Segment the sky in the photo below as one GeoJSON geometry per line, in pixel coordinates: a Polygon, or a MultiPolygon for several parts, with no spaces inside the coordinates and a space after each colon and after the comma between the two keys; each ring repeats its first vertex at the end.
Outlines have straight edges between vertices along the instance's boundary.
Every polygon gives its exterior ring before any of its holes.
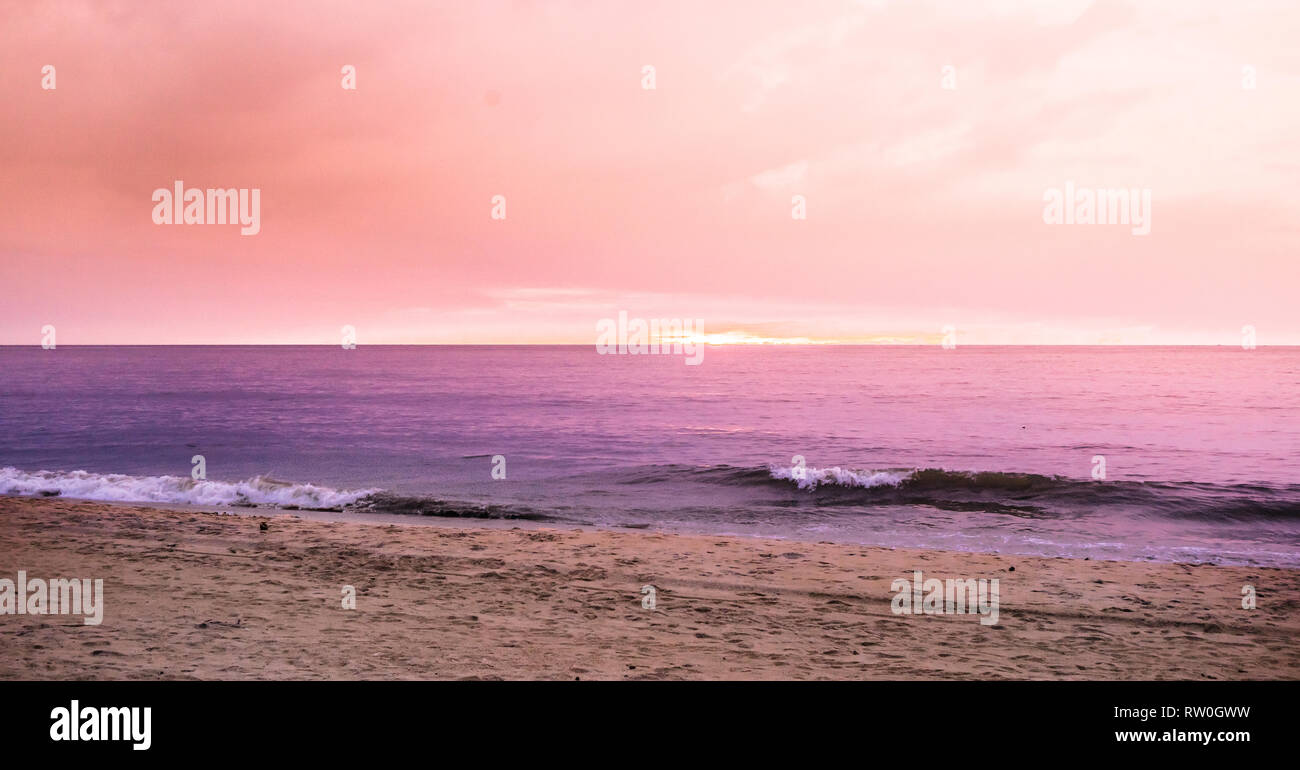
{"type": "Polygon", "coordinates": [[[343,326],[355,327],[357,343],[594,343],[601,318],[697,318],[710,340],[937,344],[950,326],[963,344],[1239,344],[1248,325],[1260,344],[1300,344],[1300,45],[1300,4],[1279,2],[1127,2],[654,0],[355,2],[229,0],[220,3],[0,2],[0,344],[37,345],[52,324],[59,344],[338,344],[343,326]],[[154,190],[187,187],[259,189],[259,232],[245,236],[238,225],[156,223],[154,190]],[[1048,224],[1044,201],[1064,188],[1150,191],[1149,234],[1125,224],[1048,224]]]}

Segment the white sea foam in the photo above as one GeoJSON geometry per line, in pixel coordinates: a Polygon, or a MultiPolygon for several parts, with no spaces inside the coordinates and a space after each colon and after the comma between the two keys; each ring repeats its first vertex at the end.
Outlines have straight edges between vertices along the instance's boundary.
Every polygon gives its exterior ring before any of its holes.
{"type": "Polygon", "coordinates": [[[868,488],[884,486],[897,486],[911,476],[912,471],[890,471],[856,470],[838,467],[822,468],[807,467],[800,469],[793,466],[781,466],[771,465],[768,470],[773,479],[795,481],[800,489],[814,489],[820,485],[829,485],[868,488]]]}
{"type": "Polygon", "coordinates": [[[25,471],[10,467],[0,468],[0,493],[22,495],[57,494],[63,497],[116,502],[160,502],[205,505],[247,505],[296,506],[304,508],[333,508],[349,504],[374,493],[377,489],[343,490],[309,484],[286,482],[261,475],[244,481],[230,482],[171,476],[138,476],[94,473],[85,471],[25,471]]]}

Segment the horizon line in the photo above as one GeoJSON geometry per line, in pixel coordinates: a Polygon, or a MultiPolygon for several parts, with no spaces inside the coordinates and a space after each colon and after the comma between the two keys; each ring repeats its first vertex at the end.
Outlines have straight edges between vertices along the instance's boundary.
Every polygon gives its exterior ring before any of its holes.
{"type": "MultiPolygon", "coordinates": [[[[1228,348],[1248,350],[1262,348],[1285,348],[1300,347],[1300,343],[1288,344],[1257,344],[1247,349],[1238,344],[1210,343],[965,343],[955,345],[950,349],[963,348],[1228,348]]],[[[681,344],[700,345],[721,348],[839,348],[856,347],[867,348],[921,348],[944,347],[939,343],[853,343],[831,342],[769,343],[736,343],[686,342],[681,344]]],[[[120,347],[295,347],[344,348],[338,343],[235,343],[59,343],[50,350],[61,348],[120,347]]],[[[354,349],[368,347],[598,347],[594,342],[577,343],[356,343],[354,349]]],[[[38,343],[10,344],[0,343],[0,348],[28,348],[45,349],[38,343]]]]}

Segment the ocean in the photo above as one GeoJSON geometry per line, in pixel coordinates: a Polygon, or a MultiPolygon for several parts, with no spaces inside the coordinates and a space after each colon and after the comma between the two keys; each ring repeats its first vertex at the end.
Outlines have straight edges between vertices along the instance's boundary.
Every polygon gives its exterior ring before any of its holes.
{"type": "Polygon", "coordinates": [[[598,355],[593,346],[477,346],[75,347],[0,347],[0,493],[194,504],[227,510],[236,505],[328,510],[339,518],[451,516],[1014,554],[1298,567],[1300,561],[1300,348],[1102,347],[711,346],[695,367],[678,355],[598,355]],[[199,455],[206,479],[191,478],[199,455]]]}

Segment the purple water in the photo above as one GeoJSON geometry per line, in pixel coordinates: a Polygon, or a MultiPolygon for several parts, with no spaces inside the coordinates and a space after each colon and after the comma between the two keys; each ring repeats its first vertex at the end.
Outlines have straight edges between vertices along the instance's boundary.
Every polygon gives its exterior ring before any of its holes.
{"type": "Polygon", "coordinates": [[[1300,566],[1300,348],[1171,348],[709,347],[700,366],[686,366],[681,356],[597,355],[593,347],[363,347],[118,347],[0,348],[0,492],[229,505],[248,503],[341,509],[358,517],[372,511],[517,518],[584,524],[1029,554],[1300,566]],[[203,455],[207,481],[191,480],[193,456],[203,455]],[[504,456],[504,480],[492,476],[496,455],[504,456]],[[1105,458],[1105,479],[1093,479],[1098,456],[1105,458]]]}

